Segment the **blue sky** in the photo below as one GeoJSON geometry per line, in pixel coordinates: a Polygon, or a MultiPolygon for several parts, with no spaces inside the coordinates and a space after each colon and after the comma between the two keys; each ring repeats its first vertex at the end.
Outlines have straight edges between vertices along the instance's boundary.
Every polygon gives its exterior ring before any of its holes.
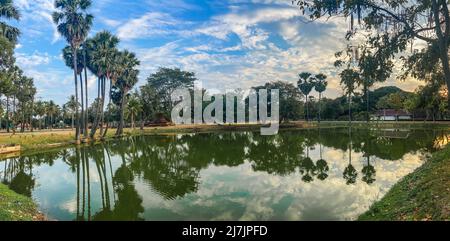
{"type": "MultiPolygon", "coordinates": [[[[120,49],[127,49],[136,53],[141,62],[140,85],[144,84],[147,76],[156,71],[158,67],[178,67],[188,71],[194,71],[204,87],[212,92],[239,88],[243,89],[273,81],[281,80],[295,83],[299,72],[308,71],[315,73],[324,72],[329,76],[329,89],[325,94],[331,98],[342,94],[333,64],[335,51],[341,50],[348,44],[344,38],[348,26],[344,18],[336,18],[326,21],[307,22],[289,0],[136,0],[132,1],[110,0],[94,0],[90,11],[95,17],[92,35],[104,29],[111,31],[121,39],[120,49]]],[[[44,100],[53,99],[59,104],[63,104],[73,92],[73,78],[70,70],[61,59],[61,49],[67,44],[56,31],[51,19],[53,8],[53,0],[14,0],[22,14],[21,22],[13,23],[21,29],[22,35],[16,50],[17,63],[29,76],[34,78],[38,91],[38,96],[44,100]]],[[[90,97],[94,97],[96,92],[95,77],[90,75],[89,80],[90,97]]],[[[411,81],[396,84],[408,90],[413,90],[418,84],[411,81]]]]}

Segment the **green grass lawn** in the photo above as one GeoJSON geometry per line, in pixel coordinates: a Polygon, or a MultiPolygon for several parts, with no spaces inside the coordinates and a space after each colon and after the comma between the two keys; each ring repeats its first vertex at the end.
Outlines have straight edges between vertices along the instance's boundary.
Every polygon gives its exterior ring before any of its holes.
{"type": "Polygon", "coordinates": [[[0,221],[28,221],[43,220],[43,216],[38,212],[35,204],[32,199],[18,194],[12,191],[2,184],[0,184],[0,221]]]}
{"type": "Polygon", "coordinates": [[[406,220],[418,220],[422,221],[429,220],[450,220],[450,145],[442,150],[433,154],[433,157],[421,167],[414,172],[404,178],[391,189],[383,199],[373,205],[369,211],[359,217],[359,220],[393,220],[397,221],[406,220]]]}

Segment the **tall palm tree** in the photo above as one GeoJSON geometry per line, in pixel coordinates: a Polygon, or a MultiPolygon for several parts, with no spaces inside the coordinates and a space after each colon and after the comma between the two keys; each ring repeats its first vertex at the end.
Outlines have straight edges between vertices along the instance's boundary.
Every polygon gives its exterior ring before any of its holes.
{"type": "Polygon", "coordinates": [[[135,54],[126,50],[121,53],[120,64],[124,70],[122,74],[118,78],[115,84],[116,88],[120,91],[120,119],[119,126],[116,133],[118,136],[123,134],[124,122],[124,112],[126,104],[129,91],[137,84],[139,71],[136,68],[140,63],[135,54]]]}
{"type": "Polygon", "coordinates": [[[312,74],[307,72],[302,72],[299,76],[298,87],[302,93],[306,98],[306,120],[309,121],[309,109],[308,98],[310,93],[314,87],[314,82],[312,74]]]}
{"type": "MultiPolygon", "coordinates": [[[[83,64],[83,60],[79,57],[77,60],[77,76],[79,76],[81,85],[81,108],[81,114],[82,118],[80,118],[80,129],[84,131],[82,132],[86,135],[84,136],[87,137],[84,126],[85,127],[86,125],[84,116],[85,114],[85,107],[83,89],[83,79],[82,74],[84,66],[83,64]]],[[[63,50],[63,58],[66,65],[68,67],[73,69],[73,65],[74,55],[71,46],[66,46],[63,50]]],[[[81,50],[77,50],[77,56],[83,55],[81,50]]],[[[73,96],[73,102],[76,103],[75,98],[72,94],[71,99],[73,96]]],[[[76,108],[76,104],[72,106],[76,108]]],[[[75,113],[75,108],[74,111],[75,113]]]]}
{"type": "MultiPolygon", "coordinates": [[[[11,0],[0,0],[0,18],[4,18],[8,20],[14,19],[15,20],[20,20],[20,14],[17,8],[13,5],[13,1],[11,0]]],[[[0,21],[0,35],[4,37],[13,43],[16,43],[20,34],[20,32],[18,28],[9,25],[2,21],[0,21]]]]}
{"type": "Polygon", "coordinates": [[[319,124],[321,121],[321,105],[322,105],[321,101],[322,97],[322,93],[326,90],[328,84],[326,80],[327,78],[327,76],[323,74],[319,74],[315,76],[316,81],[315,84],[315,91],[319,93],[319,103],[318,120],[319,124]]]}
{"type": "Polygon", "coordinates": [[[342,71],[340,75],[341,79],[341,84],[343,87],[345,94],[348,95],[349,113],[349,122],[351,125],[352,119],[351,107],[352,103],[352,94],[354,94],[357,87],[358,83],[360,83],[360,79],[359,74],[355,71],[351,69],[344,69],[346,70],[342,71]]]}
{"type": "MultiPolygon", "coordinates": [[[[86,44],[88,52],[88,66],[89,70],[97,76],[98,80],[98,97],[99,101],[97,106],[93,125],[92,126],[90,135],[92,139],[95,135],[98,128],[99,123],[102,122],[101,128],[101,132],[103,131],[103,120],[105,100],[106,85],[106,81],[111,79],[111,75],[112,69],[115,64],[115,57],[117,53],[117,46],[119,42],[118,38],[107,31],[103,31],[98,33],[92,38],[87,40],[86,44]]],[[[110,81],[110,89],[112,84],[110,81]]],[[[99,133],[101,135],[104,133],[99,133]]]]}
{"type": "MultiPolygon", "coordinates": [[[[72,49],[73,57],[73,64],[75,88],[75,99],[78,104],[78,82],[77,78],[78,70],[77,62],[78,54],[78,50],[80,46],[85,40],[91,28],[93,20],[93,16],[86,13],[87,9],[91,6],[91,0],[55,0],[55,8],[59,10],[54,12],[52,16],[54,21],[57,26],[58,31],[67,41],[72,49]]],[[[76,127],[76,133],[75,138],[78,144],[80,141],[80,117],[78,111],[78,105],[76,108],[76,117],[79,122],[76,127]]]]}

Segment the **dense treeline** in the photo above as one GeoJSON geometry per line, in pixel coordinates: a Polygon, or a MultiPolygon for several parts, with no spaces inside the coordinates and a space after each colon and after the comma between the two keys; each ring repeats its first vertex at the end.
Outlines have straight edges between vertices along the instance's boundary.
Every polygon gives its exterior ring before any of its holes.
{"type": "MultiPolygon", "coordinates": [[[[71,128],[76,130],[75,141],[81,141],[96,138],[104,138],[111,127],[116,128],[116,135],[122,135],[124,127],[143,128],[146,124],[170,121],[170,113],[174,104],[169,97],[173,90],[182,87],[194,90],[194,83],[197,79],[194,73],[175,68],[166,68],[162,67],[148,77],[144,85],[137,87],[139,61],[134,53],[117,48],[121,40],[108,31],[101,31],[88,38],[95,17],[89,13],[92,1],[88,0],[56,0],[53,18],[59,32],[69,44],[61,52],[66,65],[73,70],[74,84],[74,94],[68,97],[68,102],[61,106],[52,101],[39,100],[36,96],[37,91],[32,78],[27,77],[15,64],[14,49],[20,35],[20,30],[0,20],[0,127],[8,131],[62,128],[71,128]],[[97,76],[97,93],[93,102],[89,104],[88,87],[88,73],[97,76]]],[[[392,75],[394,54],[404,52],[406,44],[415,40],[410,33],[404,41],[396,43],[395,37],[405,37],[403,32],[389,26],[380,35],[367,39],[366,43],[356,46],[349,46],[346,50],[336,53],[335,67],[340,71],[339,75],[344,96],[334,99],[326,98],[327,78],[324,74],[303,72],[299,74],[296,85],[282,81],[274,81],[252,89],[280,89],[280,121],[304,120],[308,121],[317,120],[368,120],[379,110],[388,109],[408,111],[414,119],[441,120],[448,118],[447,86],[450,78],[445,66],[439,65],[436,61],[445,61],[445,56],[437,55],[433,51],[448,46],[439,46],[442,37],[425,39],[431,44],[421,52],[414,52],[403,59],[403,78],[412,77],[425,80],[425,85],[418,87],[414,93],[405,92],[395,87],[384,87],[372,91],[374,84],[386,81],[392,75]]],[[[390,22],[382,15],[383,10],[363,3],[352,3],[344,6],[336,5],[303,5],[304,1],[294,1],[303,11],[317,11],[310,18],[315,19],[325,16],[324,9],[331,15],[337,14],[342,9],[349,17],[356,13],[365,15],[364,10],[373,10],[373,15],[361,16],[362,26],[368,28],[379,28],[381,24],[370,21],[378,17],[381,22],[390,22]]],[[[20,14],[12,0],[0,1],[0,18],[20,20],[20,14]]],[[[424,9],[441,8],[446,6],[423,3],[424,9]]],[[[350,39],[357,33],[352,26],[346,38],[350,39]]],[[[420,12],[411,12],[411,19],[415,18],[420,12]]],[[[450,31],[446,31],[443,36],[449,35],[450,31]]],[[[410,32],[414,29],[405,29],[410,32]]]]}

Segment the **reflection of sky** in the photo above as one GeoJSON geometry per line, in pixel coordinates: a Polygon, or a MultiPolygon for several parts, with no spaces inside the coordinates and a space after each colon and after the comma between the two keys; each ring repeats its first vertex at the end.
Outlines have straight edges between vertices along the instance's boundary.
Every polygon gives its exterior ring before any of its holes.
{"type": "MultiPolygon", "coordinates": [[[[369,185],[361,181],[361,173],[365,160],[360,153],[352,153],[353,165],[359,171],[358,182],[354,185],[347,185],[341,174],[349,162],[342,157],[348,157],[348,153],[338,150],[325,148],[323,152],[323,158],[327,160],[330,168],[329,177],[324,181],[316,180],[311,183],[303,182],[299,173],[284,177],[260,172],[254,172],[249,163],[233,168],[222,166],[218,167],[212,166],[201,172],[201,184],[197,192],[179,200],[167,201],[153,195],[147,191],[147,187],[138,185],[138,190],[142,195],[146,209],[145,216],[150,219],[157,218],[153,216],[153,212],[171,214],[161,219],[207,220],[352,220],[368,209],[373,202],[380,199],[399,179],[411,172],[422,164],[420,156],[415,154],[406,154],[403,159],[394,162],[390,161],[377,160],[372,163],[377,171],[376,183],[369,185]]],[[[319,159],[318,145],[316,149],[309,154],[314,161],[319,159]]]]}
{"type": "MultiPolygon", "coordinates": [[[[363,182],[361,172],[367,161],[362,153],[352,152],[352,164],[358,172],[357,182],[353,185],[347,185],[342,173],[348,164],[348,152],[331,148],[323,148],[322,156],[328,163],[330,169],[328,173],[329,177],[325,181],[315,180],[310,183],[303,182],[301,174],[297,172],[288,176],[271,175],[261,171],[256,173],[248,162],[236,167],[218,166],[211,165],[200,172],[198,192],[188,194],[181,198],[173,200],[167,200],[154,191],[150,185],[140,178],[134,178],[135,188],[143,200],[142,206],[146,209],[141,216],[148,220],[352,220],[369,208],[374,201],[378,200],[401,178],[411,172],[423,163],[421,153],[411,153],[404,155],[402,159],[395,161],[387,161],[372,157],[370,161],[376,170],[376,182],[370,185],[363,182]]],[[[33,172],[36,178],[36,187],[33,193],[33,197],[38,203],[42,211],[47,214],[50,219],[67,220],[74,220],[77,208],[77,184],[76,174],[71,171],[68,165],[59,160],[51,166],[34,167],[33,172]]],[[[100,188],[100,178],[94,162],[90,161],[91,201],[92,214],[100,211],[102,200],[100,188]]],[[[320,149],[318,144],[308,152],[311,158],[315,163],[320,157],[320,149]]],[[[115,155],[112,159],[113,174],[122,162],[119,157],[115,155]]],[[[106,168],[110,193],[112,189],[110,169],[107,163],[106,168]]],[[[111,203],[115,198],[111,195],[111,203]]]]}

